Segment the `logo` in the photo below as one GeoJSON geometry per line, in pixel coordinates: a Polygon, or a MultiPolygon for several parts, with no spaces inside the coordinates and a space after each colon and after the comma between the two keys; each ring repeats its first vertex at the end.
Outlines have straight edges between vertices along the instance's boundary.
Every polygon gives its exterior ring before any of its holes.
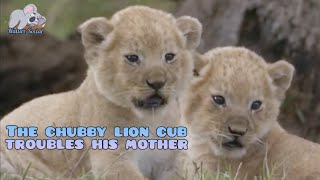
{"type": "Polygon", "coordinates": [[[19,9],[14,10],[10,15],[8,33],[11,34],[43,34],[44,32],[44,27],[46,22],[46,18],[40,14],[37,10],[37,7],[33,4],[27,4],[29,5],[25,6],[23,10],[19,9]]]}

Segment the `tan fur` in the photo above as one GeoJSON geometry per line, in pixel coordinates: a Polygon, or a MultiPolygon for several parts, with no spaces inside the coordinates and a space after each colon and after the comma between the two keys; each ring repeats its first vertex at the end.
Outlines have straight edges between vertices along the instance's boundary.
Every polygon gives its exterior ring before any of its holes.
{"type": "Polygon", "coordinates": [[[320,149],[319,145],[289,134],[281,128],[277,120],[280,106],[290,85],[294,71],[294,67],[285,61],[280,61],[270,64],[254,53],[244,48],[230,47],[212,49],[203,56],[204,65],[199,74],[192,82],[191,86],[182,100],[182,108],[183,122],[188,128],[189,148],[187,152],[189,159],[184,156],[180,159],[184,164],[180,170],[180,175],[187,176],[187,179],[192,179],[197,169],[203,167],[202,172],[207,171],[211,174],[227,172],[230,165],[232,174],[242,180],[246,175],[248,179],[254,179],[254,176],[265,176],[268,168],[272,175],[272,180],[284,179],[291,180],[320,179],[320,149]],[[244,148],[228,150],[222,144],[233,137],[228,127],[236,131],[247,132],[242,136],[238,137],[244,148]],[[225,106],[220,106],[211,99],[215,95],[224,96],[226,102],[225,106]],[[250,109],[252,102],[258,100],[262,101],[261,109],[254,111],[250,109]]]}
{"type": "MultiPolygon", "coordinates": [[[[193,66],[192,52],[199,44],[201,32],[201,25],[195,18],[187,17],[175,18],[171,15],[162,11],[140,6],[133,6],[120,11],[109,20],[103,17],[93,18],[82,24],[79,29],[82,35],[82,41],[85,47],[85,56],[89,66],[87,77],[79,88],[69,92],[41,97],[23,105],[5,117],[1,121],[1,144],[7,136],[6,125],[31,126],[39,127],[38,133],[40,138],[46,138],[43,131],[48,126],[107,126],[108,128],[105,140],[113,137],[112,133],[115,126],[125,127],[136,126],[149,126],[152,132],[155,132],[155,128],[161,125],[168,126],[174,126],[179,118],[176,101],[177,95],[183,91],[191,78],[193,66]],[[168,101],[167,105],[153,110],[140,109],[135,107],[132,102],[132,98],[145,98],[153,94],[153,90],[146,85],[146,80],[166,80],[165,86],[159,91],[168,101]],[[142,63],[133,65],[126,62],[125,55],[133,53],[139,55],[142,63]],[[176,53],[175,61],[169,64],[164,61],[164,53],[176,53]]],[[[86,149],[90,148],[90,141],[86,138],[86,145],[84,150],[58,150],[8,151],[2,143],[1,148],[1,172],[8,172],[21,174],[31,161],[31,167],[28,172],[28,176],[43,177],[76,177],[92,168],[92,172],[96,175],[106,176],[111,179],[143,179],[147,177],[151,177],[156,173],[158,180],[166,169],[165,164],[160,164],[160,160],[167,162],[171,155],[169,151],[131,151],[120,157],[124,150],[125,139],[119,139],[119,147],[116,151],[106,150],[90,150],[86,154],[86,149]],[[156,166],[155,161],[160,165],[156,166]]]]}

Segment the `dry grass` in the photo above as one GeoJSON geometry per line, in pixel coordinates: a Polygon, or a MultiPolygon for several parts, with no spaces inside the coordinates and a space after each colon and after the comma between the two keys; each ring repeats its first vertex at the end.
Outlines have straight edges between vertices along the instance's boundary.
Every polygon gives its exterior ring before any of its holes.
{"type": "MultiPolygon", "coordinates": [[[[194,175],[196,176],[192,179],[195,180],[243,180],[243,179],[238,178],[238,172],[241,168],[241,163],[239,167],[238,166],[238,170],[234,175],[230,167],[224,168],[228,170],[226,171],[222,171],[218,172],[215,174],[207,174],[209,173],[203,171],[201,167],[199,170],[200,174],[194,175]]],[[[51,178],[32,178],[28,176],[28,171],[31,166],[30,164],[26,169],[22,175],[15,175],[15,176],[7,174],[0,174],[0,180],[47,180],[51,178]]],[[[254,179],[252,180],[273,180],[274,178],[274,170],[275,170],[277,166],[276,165],[270,168],[267,164],[265,167],[264,165],[264,170],[262,175],[254,177],[254,179]]],[[[106,179],[100,176],[95,176],[90,172],[86,172],[88,173],[83,173],[83,175],[79,176],[78,180],[103,180],[106,179]]],[[[177,180],[186,180],[185,178],[181,177],[177,177],[177,180]]],[[[57,178],[53,180],[63,180],[57,177],[57,178]]],[[[252,179],[246,178],[244,180],[251,180],[252,179]]]]}

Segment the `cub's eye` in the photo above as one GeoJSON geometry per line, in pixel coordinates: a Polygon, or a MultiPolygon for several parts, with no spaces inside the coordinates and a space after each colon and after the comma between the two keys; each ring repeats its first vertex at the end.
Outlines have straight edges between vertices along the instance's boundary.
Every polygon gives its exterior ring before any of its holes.
{"type": "Polygon", "coordinates": [[[166,54],[165,55],[165,59],[167,63],[170,63],[174,61],[175,56],[176,55],[172,53],[168,53],[166,54]]]}
{"type": "Polygon", "coordinates": [[[218,95],[216,96],[212,96],[212,98],[214,102],[215,103],[220,106],[225,106],[226,105],[225,98],[222,96],[218,95]]]}
{"type": "Polygon", "coordinates": [[[262,104],[262,102],[258,100],[259,101],[254,101],[251,105],[251,110],[255,110],[253,111],[259,110],[262,104]]]}
{"type": "Polygon", "coordinates": [[[140,61],[139,57],[140,56],[136,55],[132,54],[134,55],[127,55],[125,56],[128,62],[134,64],[132,63],[137,63],[137,65],[140,61]]]}

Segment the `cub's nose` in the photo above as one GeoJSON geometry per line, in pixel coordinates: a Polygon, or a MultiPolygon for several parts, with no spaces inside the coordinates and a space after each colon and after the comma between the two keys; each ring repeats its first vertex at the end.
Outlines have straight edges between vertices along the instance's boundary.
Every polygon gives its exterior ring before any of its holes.
{"type": "Polygon", "coordinates": [[[162,88],[165,84],[165,82],[163,81],[152,81],[146,80],[147,85],[151,88],[155,90],[158,90],[162,88]]]}
{"type": "Polygon", "coordinates": [[[228,126],[228,129],[231,134],[238,136],[242,136],[246,134],[247,133],[247,129],[241,128],[233,128],[230,126],[228,126]]]}
{"type": "Polygon", "coordinates": [[[30,22],[34,22],[35,21],[35,17],[31,17],[29,20],[30,22]]]}

